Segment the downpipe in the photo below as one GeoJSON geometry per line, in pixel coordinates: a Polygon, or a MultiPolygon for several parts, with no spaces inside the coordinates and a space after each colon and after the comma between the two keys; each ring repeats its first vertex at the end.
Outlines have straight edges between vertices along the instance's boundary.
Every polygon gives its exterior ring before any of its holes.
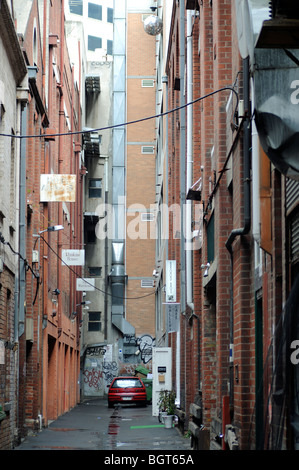
{"type": "Polygon", "coordinates": [[[232,244],[237,237],[246,235],[249,233],[251,225],[251,214],[250,191],[250,148],[251,144],[250,113],[250,96],[249,57],[243,60],[243,71],[244,103],[245,117],[243,125],[243,148],[244,170],[244,227],[232,230],[225,244],[226,247],[230,254],[231,260],[230,285],[230,355],[229,359],[230,363],[230,404],[233,405],[233,389],[234,379],[233,375],[234,355],[234,331],[233,327],[234,311],[233,284],[233,255],[232,244]]]}

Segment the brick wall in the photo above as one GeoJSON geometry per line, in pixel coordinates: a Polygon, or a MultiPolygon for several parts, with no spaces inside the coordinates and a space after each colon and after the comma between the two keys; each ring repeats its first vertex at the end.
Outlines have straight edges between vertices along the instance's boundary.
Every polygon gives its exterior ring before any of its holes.
{"type": "MultiPolygon", "coordinates": [[[[155,145],[155,119],[127,125],[127,154],[126,177],[127,228],[126,249],[126,273],[129,277],[126,292],[126,318],[135,328],[137,337],[143,334],[150,334],[154,339],[155,335],[155,297],[153,288],[141,288],[141,280],[151,280],[155,262],[155,221],[151,222],[141,221],[141,214],[153,211],[155,203],[155,154],[142,154],[141,146],[146,145],[155,145]]],[[[127,56],[127,121],[133,121],[155,115],[155,99],[156,87],[142,87],[143,78],[155,79],[155,37],[148,35],[144,31],[141,13],[129,13],[127,27],[128,31],[127,56]]]]}
{"type": "Polygon", "coordinates": [[[14,298],[15,278],[12,272],[5,267],[0,277],[0,340],[4,348],[4,357],[0,364],[0,403],[2,407],[2,411],[5,411],[5,403],[10,408],[6,413],[6,417],[0,421],[0,449],[4,450],[8,450],[13,448],[15,436],[15,429],[17,421],[17,390],[15,381],[17,374],[17,350],[14,339],[14,311],[15,305],[14,298]]]}

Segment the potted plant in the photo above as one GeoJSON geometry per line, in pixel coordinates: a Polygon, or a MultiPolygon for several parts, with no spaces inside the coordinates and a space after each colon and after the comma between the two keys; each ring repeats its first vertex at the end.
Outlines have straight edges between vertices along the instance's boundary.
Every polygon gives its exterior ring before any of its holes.
{"type": "Polygon", "coordinates": [[[159,422],[160,422],[164,423],[164,416],[168,415],[167,414],[167,390],[161,390],[159,393],[158,408],[159,406],[159,422]]]}
{"type": "Polygon", "coordinates": [[[161,416],[164,423],[165,428],[171,428],[172,426],[175,410],[175,392],[170,390],[163,390],[160,392],[159,403],[159,416],[161,416]]]}

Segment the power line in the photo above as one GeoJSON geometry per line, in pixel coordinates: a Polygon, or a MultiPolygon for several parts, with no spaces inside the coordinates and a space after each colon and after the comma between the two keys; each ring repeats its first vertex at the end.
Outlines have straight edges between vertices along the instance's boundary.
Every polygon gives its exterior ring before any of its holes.
{"type": "Polygon", "coordinates": [[[40,134],[38,135],[20,135],[12,134],[0,133],[0,136],[14,138],[18,139],[41,138],[58,137],[62,136],[81,135],[88,134],[94,132],[102,131],[125,126],[138,123],[156,118],[165,116],[185,108],[207,98],[223,91],[229,90],[235,94],[237,101],[235,110],[235,114],[238,107],[239,98],[237,92],[233,86],[226,86],[219,89],[209,93],[181,106],[175,108],[158,114],[119,124],[115,124],[110,126],[85,130],[62,133],[45,134],[45,135],[40,134]]]}
{"type": "MultiPolygon", "coordinates": [[[[52,137],[66,136],[84,134],[111,129],[124,126],[149,120],[167,115],[183,109],[200,101],[223,91],[229,90],[235,94],[237,101],[234,116],[236,115],[236,111],[238,107],[239,98],[237,93],[233,86],[226,86],[209,93],[190,102],[183,105],[162,113],[135,120],[120,124],[99,128],[65,133],[61,133],[42,135],[21,135],[0,133],[0,136],[5,137],[16,138],[16,139],[52,137]]],[[[111,293],[104,291],[90,283],[86,279],[78,275],[55,251],[41,235],[40,236],[53,253],[79,278],[99,291],[108,295],[113,296],[111,293]]],[[[31,268],[27,260],[22,257],[20,253],[14,251],[9,242],[6,243],[0,232],[1,237],[0,241],[4,244],[8,245],[12,251],[20,257],[24,262],[27,268],[31,270],[34,276],[38,279],[38,277],[31,268]]],[[[133,297],[121,297],[126,300],[135,300],[145,298],[155,294],[156,290],[143,296],[133,297]]]]}
{"type": "Polygon", "coordinates": [[[40,236],[42,239],[59,260],[72,272],[74,273],[77,278],[82,280],[86,283],[93,287],[96,290],[104,294],[106,294],[116,298],[121,298],[125,300],[136,300],[148,297],[155,294],[156,290],[148,294],[142,296],[132,297],[120,297],[116,296],[109,292],[103,290],[95,286],[85,278],[81,276],[64,261],[59,255],[50,245],[44,238],[41,234],[40,236]]]}

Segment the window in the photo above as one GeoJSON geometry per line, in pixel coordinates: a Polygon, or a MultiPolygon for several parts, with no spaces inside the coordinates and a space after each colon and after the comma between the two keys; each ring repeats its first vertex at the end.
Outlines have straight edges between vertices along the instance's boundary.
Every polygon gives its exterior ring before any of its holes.
{"type": "Polygon", "coordinates": [[[101,312],[90,312],[89,315],[88,327],[88,331],[92,331],[94,332],[101,331],[101,312]]]}
{"type": "Polygon", "coordinates": [[[101,198],[102,196],[102,180],[100,179],[90,179],[89,182],[89,198],[101,198]]]}
{"type": "Polygon", "coordinates": [[[100,48],[102,48],[102,38],[93,36],[88,36],[88,50],[91,51],[95,51],[95,49],[100,48]]]}
{"type": "Polygon", "coordinates": [[[124,378],[117,378],[113,384],[112,384],[111,388],[143,388],[143,385],[139,378],[128,378],[130,379],[124,378]]]}
{"type": "Polygon", "coordinates": [[[91,18],[98,20],[102,20],[102,7],[103,6],[92,3],[88,3],[88,17],[91,18]]]}
{"type": "Polygon", "coordinates": [[[107,8],[107,22],[109,23],[113,23],[113,9],[111,8],[107,8]]]}
{"type": "Polygon", "coordinates": [[[83,15],[83,0],[69,0],[69,5],[70,13],[76,14],[79,15],[83,15]]]}
{"type": "Polygon", "coordinates": [[[102,274],[102,267],[88,267],[89,272],[89,276],[92,277],[100,277],[102,274]]]}
{"type": "Polygon", "coordinates": [[[109,55],[113,55],[113,41],[111,40],[107,40],[107,54],[109,55]]]}

